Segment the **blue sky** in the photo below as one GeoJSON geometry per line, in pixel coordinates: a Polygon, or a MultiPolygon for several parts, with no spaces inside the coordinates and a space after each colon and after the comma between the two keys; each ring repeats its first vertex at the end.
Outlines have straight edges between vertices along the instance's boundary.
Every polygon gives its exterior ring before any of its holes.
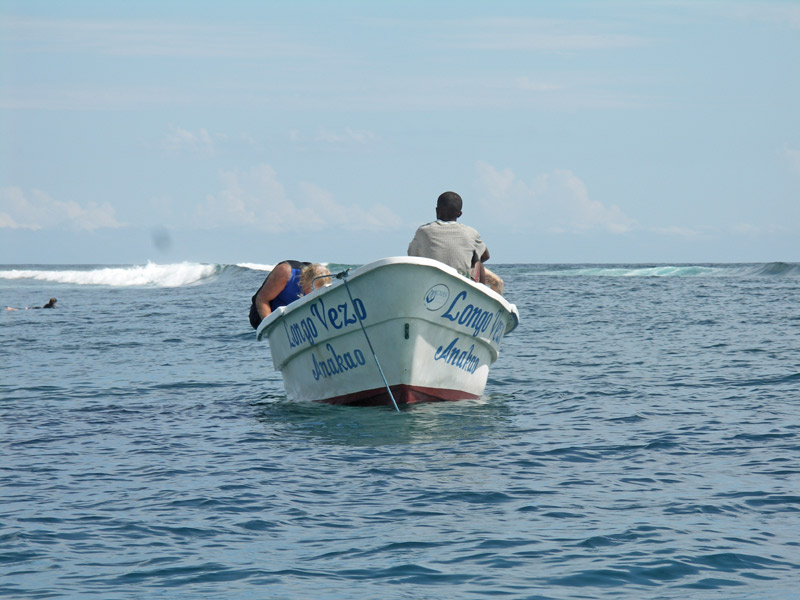
{"type": "Polygon", "coordinates": [[[650,263],[800,261],[800,3],[731,1],[313,2],[33,2],[0,1],[0,263],[276,262],[284,258],[355,263],[404,254],[417,225],[433,219],[436,197],[445,190],[459,191],[465,202],[462,221],[479,229],[495,263],[619,262],[650,263]]]}

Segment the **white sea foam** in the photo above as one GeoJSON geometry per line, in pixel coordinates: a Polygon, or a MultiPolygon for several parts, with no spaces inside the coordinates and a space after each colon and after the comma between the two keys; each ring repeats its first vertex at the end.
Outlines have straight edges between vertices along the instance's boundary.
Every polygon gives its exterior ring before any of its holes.
{"type": "Polygon", "coordinates": [[[593,266],[541,271],[536,274],[544,275],[590,276],[607,277],[682,277],[723,275],[731,271],[723,267],[695,265],[686,265],[628,266],[622,265],[620,266],[593,266]]]}
{"type": "Polygon", "coordinates": [[[251,270],[262,271],[273,271],[274,265],[263,264],[249,263],[237,263],[236,265],[237,267],[246,268],[251,270]]]}
{"type": "Polygon", "coordinates": [[[45,270],[13,269],[15,270],[0,271],[0,279],[30,279],[80,285],[102,285],[118,287],[143,286],[168,287],[178,287],[198,282],[220,272],[220,265],[191,263],[187,262],[161,265],[149,262],[143,266],[111,267],[88,270],[67,270],[63,269],[45,270]]]}
{"type": "MultiPolygon", "coordinates": [[[[261,271],[272,271],[276,265],[272,264],[245,263],[236,263],[236,267],[245,268],[252,270],[261,271]]],[[[329,263],[323,261],[322,265],[328,267],[329,263]]]]}

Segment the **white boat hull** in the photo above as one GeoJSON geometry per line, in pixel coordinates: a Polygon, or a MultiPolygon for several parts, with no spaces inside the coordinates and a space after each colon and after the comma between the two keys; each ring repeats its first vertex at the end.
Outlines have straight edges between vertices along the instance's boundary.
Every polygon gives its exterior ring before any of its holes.
{"type": "Polygon", "coordinates": [[[384,378],[398,404],[481,397],[485,387],[490,365],[496,361],[502,337],[517,326],[519,319],[517,309],[487,287],[470,281],[442,263],[422,258],[399,257],[379,260],[349,272],[346,277],[275,311],[257,328],[258,339],[268,337],[274,366],[281,371],[288,399],[359,405],[391,404],[384,378]]]}

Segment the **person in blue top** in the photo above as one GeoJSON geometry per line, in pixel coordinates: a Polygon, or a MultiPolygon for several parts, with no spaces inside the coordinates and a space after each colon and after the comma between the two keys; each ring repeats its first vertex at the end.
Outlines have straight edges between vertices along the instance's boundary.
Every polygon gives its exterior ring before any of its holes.
{"type": "Polygon", "coordinates": [[[285,306],[304,295],[330,282],[324,279],[319,279],[314,282],[314,278],[329,274],[329,270],[321,264],[287,260],[281,262],[274,267],[252,298],[249,317],[252,328],[257,329],[261,321],[280,306],[285,306]]]}

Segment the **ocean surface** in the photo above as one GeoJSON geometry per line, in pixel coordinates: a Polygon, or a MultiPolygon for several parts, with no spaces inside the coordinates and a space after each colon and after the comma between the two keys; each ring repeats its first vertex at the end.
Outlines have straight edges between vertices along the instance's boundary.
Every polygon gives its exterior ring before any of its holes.
{"type": "Polygon", "coordinates": [[[266,275],[269,265],[185,265],[93,266],[0,265],[0,305],[24,308],[58,298],[56,310],[0,311],[0,598],[339,599],[789,599],[800,598],[800,265],[780,263],[732,265],[495,265],[521,315],[520,327],[506,338],[480,400],[418,405],[401,410],[289,403],[265,342],[257,342],[247,319],[250,297],[266,275]]]}

